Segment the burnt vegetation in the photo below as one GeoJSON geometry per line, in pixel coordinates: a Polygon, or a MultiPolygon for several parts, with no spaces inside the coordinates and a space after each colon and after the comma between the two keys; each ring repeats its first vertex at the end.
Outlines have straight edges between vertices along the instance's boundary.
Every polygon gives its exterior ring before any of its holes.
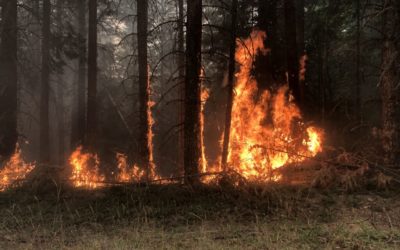
{"type": "Polygon", "coordinates": [[[16,248],[172,249],[181,248],[220,249],[344,248],[398,248],[400,243],[399,199],[400,175],[400,2],[396,0],[250,0],[0,0],[0,214],[0,248],[16,248]]]}

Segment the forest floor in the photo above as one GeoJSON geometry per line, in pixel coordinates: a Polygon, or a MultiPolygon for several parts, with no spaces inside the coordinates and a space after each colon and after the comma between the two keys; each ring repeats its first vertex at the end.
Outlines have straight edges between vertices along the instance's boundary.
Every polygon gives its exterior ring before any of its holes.
{"type": "Polygon", "coordinates": [[[371,190],[354,191],[350,193],[345,191],[274,185],[266,187],[250,187],[240,189],[213,187],[203,187],[195,191],[179,185],[163,185],[146,187],[116,187],[93,191],[75,190],[59,187],[42,191],[24,188],[0,194],[0,249],[300,249],[331,249],[335,248],[366,249],[400,249],[400,192],[392,190],[381,191],[371,190]]]}

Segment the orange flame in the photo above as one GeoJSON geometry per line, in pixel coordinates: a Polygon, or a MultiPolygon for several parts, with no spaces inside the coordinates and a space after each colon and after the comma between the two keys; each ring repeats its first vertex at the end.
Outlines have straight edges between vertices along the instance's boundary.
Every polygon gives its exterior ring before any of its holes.
{"type": "Polygon", "coordinates": [[[146,175],[144,170],[140,169],[137,165],[133,165],[131,168],[127,162],[127,156],[123,154],[119,153],[118,152],[116,156],[118,163],[118,173],[116,179],[119,182],[123,183],[140,182],[146,175]]]}
{"type": "Polygon", "coordinates": [[[154,135],[153,130],[153,126],[155,122],[153,117],[152,114],[152,108],[155,104],[156,103],[150,99],[152,90],[150,84],[150,73],[149,75],[150,69],[150,68],[149,64],[147,69],[148,71],[147,87],[147,91],[149,98],[149,100],[147,104],[147,119],[149,127],[148,135],[147,136],[148,138],[147,143],[148,141],[149,154],[150,162],[149,167],[149,171],[148,175],[150,180],[154,180],[155,176],[156,178],[155,169],[156,167],[154,163],[153,148],[153,139],[154,135]]]}
{"type": "Polygon", "coordinates": [[[72,172],[70,178],[74,187],[81,187],[85,188],[92,189],[98,188],[104,186],[105,176],[101,174],[99,168],[100,162],[97,154],[87,153],[83,152],[82,146],[80,146],[70,155],[69,162],[72,168],[72,172]]]}
{"type": "Polygon", "coordinates": [[[319,129],[312,127],[306,127],[301,120],[302,116],[300,111],[293,101],[294,98],[290,95],[288,86],[281,87],[274,93],[266,90],[261,92],[258,88],[257,82],[251,75],[254,58],[258,53],[269,53],[264,47],[265,32],[253,31],[248,39],[237,41],[236,60],[240,65],[240,69],[236,74],[237,81],[235,87],[235,94],[232,110],[232,117],[228,163],[231,169],[249,180],[269,180],[278,181],[282,177],[274,175],[273,171],[287,164],[303,162],[307,157],[313,157],[322,150],[322,133],[319,129]]]}
{"type": "Polygon", "coordinates": [[[300,81],[305,81],[306,73],[306,69],[308,57],[307,54],[303,54],[305,55],[302,55],[300,59],[300,63],[298,64],[300,64],[299,77],[300,81]]]}
{"type": "Polygon", "coordinates": [[[202,87],[201,92],[201,103],[200,122],[200,133],[201,153],[201,160],[200,158],[201,173],[203,173],[207,172],[207,168],[208,164],[207,159],[205,153],[204,134],[204,110],[205,104],[207,101],[209,97],[209,91],[206,87],[202,87]]]}
{"type": "Polygon", "coordinates": [[[18,181],[25,179],[28,174],[35,168],[35,163],[27,163],[23,160],[21,150],[18,144],[16,146],[15,153],[11,157],[4,165],[4,166],[0,171],[0,193],[6,190],[13,185],[18,181]]]}

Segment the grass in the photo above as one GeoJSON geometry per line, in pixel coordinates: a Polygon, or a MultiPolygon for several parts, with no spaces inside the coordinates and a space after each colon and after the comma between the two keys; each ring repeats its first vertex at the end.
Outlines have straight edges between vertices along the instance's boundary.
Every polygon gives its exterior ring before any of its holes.
{"type": "Polygon", "coordinates": [[[361,249],[400,249],[400,201],[399,193],[394,191],[345,193],[339,191],[277,186],[240,188],[203,187],[195,191],[178,185],[164,185],[166,186],[108,188],[94,191],[74,190],[67,187],[47,188],[43,191],[30,188],[24,188],[0,194],[0,249],[196,249],[333,249],[338,248],[361,249]]]}

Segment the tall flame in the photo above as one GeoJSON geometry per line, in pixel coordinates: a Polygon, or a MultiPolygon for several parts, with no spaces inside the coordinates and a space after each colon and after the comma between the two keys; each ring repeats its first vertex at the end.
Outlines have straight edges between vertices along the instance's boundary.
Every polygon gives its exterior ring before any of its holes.
{"type": "Polygon", "coordinates": [[[207,172],[207,168],[208,164],[205,152],[204,135],[204,110],[205,104],[207,101],[209,97],[209,91],[206,87],[202,87],[201,91],[201,95],[200,120],[200,134],[201,154],[200,164],[201,168],[201,173],[203,173],[207,172]]]}
{"type": "Polygon", "coordinates": [[[152,108],[155,104],[155,102],[151,100],[151,94],[152,90],[150,84],[150,73],[149,75],[150,70],[150,66],[148,64],[147,71],[148,69],[147,89],[147,93],[149,97],[149,99],[147,105],[147,118],[149,130],[148,129],[148,133],[147,137],[148,137],[147,143],[148,141],[149,155],[149,171],[148,175],[150,180],[154,180],[155,177],[156,179],[155,169],[156,167],[154,163],[153,148],[153,139],[154,135],[153,131],[154,119],[152,115],[152,108]]]}
{"type": "Polygon", "coordinates": [[[89,189],[93,189],[104,186],[105,176],[101,174],[99,169],[100,163],[98,156],[95,154],[83,152],[82,146],[80,146],[70,155],[69,162],[72,168],[70,179],[72,182],[73,186],[78,187],[88,188],[89,189]]]}
{"type": "Polygon", "coordinates": [[[258,53],[265,54],[269,52],[264,47],[265,32],[255,30],[251,33],[250,37],[244,40],[237,41],[236,60],[240,65],[240,69],[236,74],[235,95],[232,110],[232,118],[230,138],[230,146],[228,158],[228,164],[231,169],[250,180],[275,180],[279,179],[272,171],[287,164],[302,162],[308,157],[312,157],[322,150],[321,130],[314,127],[306,127],[302,120],[301,112],[294,102],[287,86],[281,87],[274,92],[266,90],[262,91],[258,89],[257,82],[251,75],[254,59],[258,53]]]}
{"type": "Polygon", "coordinates": [[[0,192],[4,191],[14,184],[18,181],[25,179],[28,174],[35,168],[35,163],[27,163],[23,160],[21,150],[18,144],[16,146],[15,153],[11,157],[4,165],[0,172],[0,192]]]}

